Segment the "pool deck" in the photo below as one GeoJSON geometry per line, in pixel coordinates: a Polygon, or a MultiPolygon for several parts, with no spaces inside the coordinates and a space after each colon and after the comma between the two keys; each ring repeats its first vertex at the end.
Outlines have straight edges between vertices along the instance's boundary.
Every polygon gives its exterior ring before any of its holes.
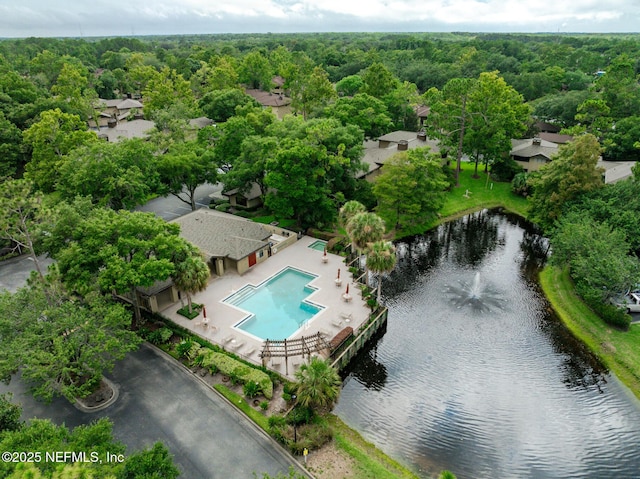
{"type": "MultiPolygon", "coordinates": [[[[320,331],[328,342],[340,331],[347,326],[353,327],[354,331],[367,320],[370,310],[362,299],[358,285],[354,283],[342,257],[327,253],[325,263],[323,259],[323,252],[308,247],[317,239],[304,235],[300,240],[255,266],[242,275],[230,271],[221,277],[212,277],[206,290],[193,296],[191,301],[205,305],[208,320],[208,324],[203,324],[203,315],[191,320],[177,314],[177,310],[181,307],[180,303],[173,304],[161,312],[165,317],[253,363],[261,364],[260,354],[263,344],[263,340],[232,326],[244,319],[246,313],[230,305],[221,302],[222,300],[248,284],[257,285],[289,265],[290,266],[319,276],[309,283],[318,289],[306,299],[325,307],[287,340],[314,335],[320,331]],[[348,284],[352,300],[347,302],[342,298],[348,284]],[[335,282],[339,268],[342,285],[337,287],[335,282]]],[[[289,358],[289,365],[284,365],[284,358],[274,358],[267,363],[267,367],[284,375],[288,369],[288,377],[293,377],[294,372],[306,359],[302,357],[289,358]]],[[[286,338],[268,338],[281,340],[286,338]]]]}

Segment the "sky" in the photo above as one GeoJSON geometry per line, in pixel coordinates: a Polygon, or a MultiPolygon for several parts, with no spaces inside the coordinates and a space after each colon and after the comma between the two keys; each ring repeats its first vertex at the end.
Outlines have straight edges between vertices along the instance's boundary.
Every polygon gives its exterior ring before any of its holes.
{"type": "Polygon", "coordinates": [[[369,31],[392,32],[513,32],[610,33],[638,32],[640,28],[640,0],[562,0],[557,2],[538,0],[0,0],[0,37],[74,37],[182,34],[322,32],[365,32],[369,31]]]}

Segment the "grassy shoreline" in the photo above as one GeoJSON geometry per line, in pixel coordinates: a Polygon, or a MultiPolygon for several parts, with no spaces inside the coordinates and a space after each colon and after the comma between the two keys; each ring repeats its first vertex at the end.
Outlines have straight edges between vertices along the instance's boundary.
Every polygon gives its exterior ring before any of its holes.
{"type": "Polygon", "coordinates": [[[613,372],[623,384],[628,387],[635,396],[640,400],[640,332],[640,324],[631,325],[629,331],[621,331],[608,325],[587,307],[576,294],[567,269],[562,269],[552,266],[546,266],[540,274],[540,283],[546,297],[565,326],[593,352],[607,368],[613,372]]]}

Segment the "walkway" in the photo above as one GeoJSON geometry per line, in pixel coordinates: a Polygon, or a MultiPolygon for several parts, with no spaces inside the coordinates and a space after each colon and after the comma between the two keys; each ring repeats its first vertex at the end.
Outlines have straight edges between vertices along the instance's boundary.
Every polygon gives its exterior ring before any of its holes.
{"type": "Polygon", "coordinates": [[[273,475],[287,471],[292,460],[283,450],[240,413],[186,370],[150,346],[144,345],[116,366],[114,373],[108,377],[119,387],[120,396],[116,403],[102,411],[94,414],[82,413],[61,397],[48,405],[37,402],[26,392],[23,384],[16,379],[8,386],[0,383],[0,392],[13,391],[15,401],[23,405],[25,418],[35,417],[48,418],[59,424],[64,423],[70,428],[103,417],[108,417],[114,422],[114,437],[126,444],[128,453],[150,446],[157,441],[162,441],[171,451],[183,479],[252,478],[255,471],[260,478],[263,471],[273,475]]]}

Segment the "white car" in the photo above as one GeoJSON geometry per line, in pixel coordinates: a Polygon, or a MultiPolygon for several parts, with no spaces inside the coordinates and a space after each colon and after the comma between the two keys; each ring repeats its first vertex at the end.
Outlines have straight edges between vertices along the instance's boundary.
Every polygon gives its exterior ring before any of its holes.
{"type": "Polygon", "coordinates": [[[634,292],[630,292],[625,295],[615,298],[612,301],[615,305],[626,310],[629,313],[640,313],[640,293],[634,292]]]}

